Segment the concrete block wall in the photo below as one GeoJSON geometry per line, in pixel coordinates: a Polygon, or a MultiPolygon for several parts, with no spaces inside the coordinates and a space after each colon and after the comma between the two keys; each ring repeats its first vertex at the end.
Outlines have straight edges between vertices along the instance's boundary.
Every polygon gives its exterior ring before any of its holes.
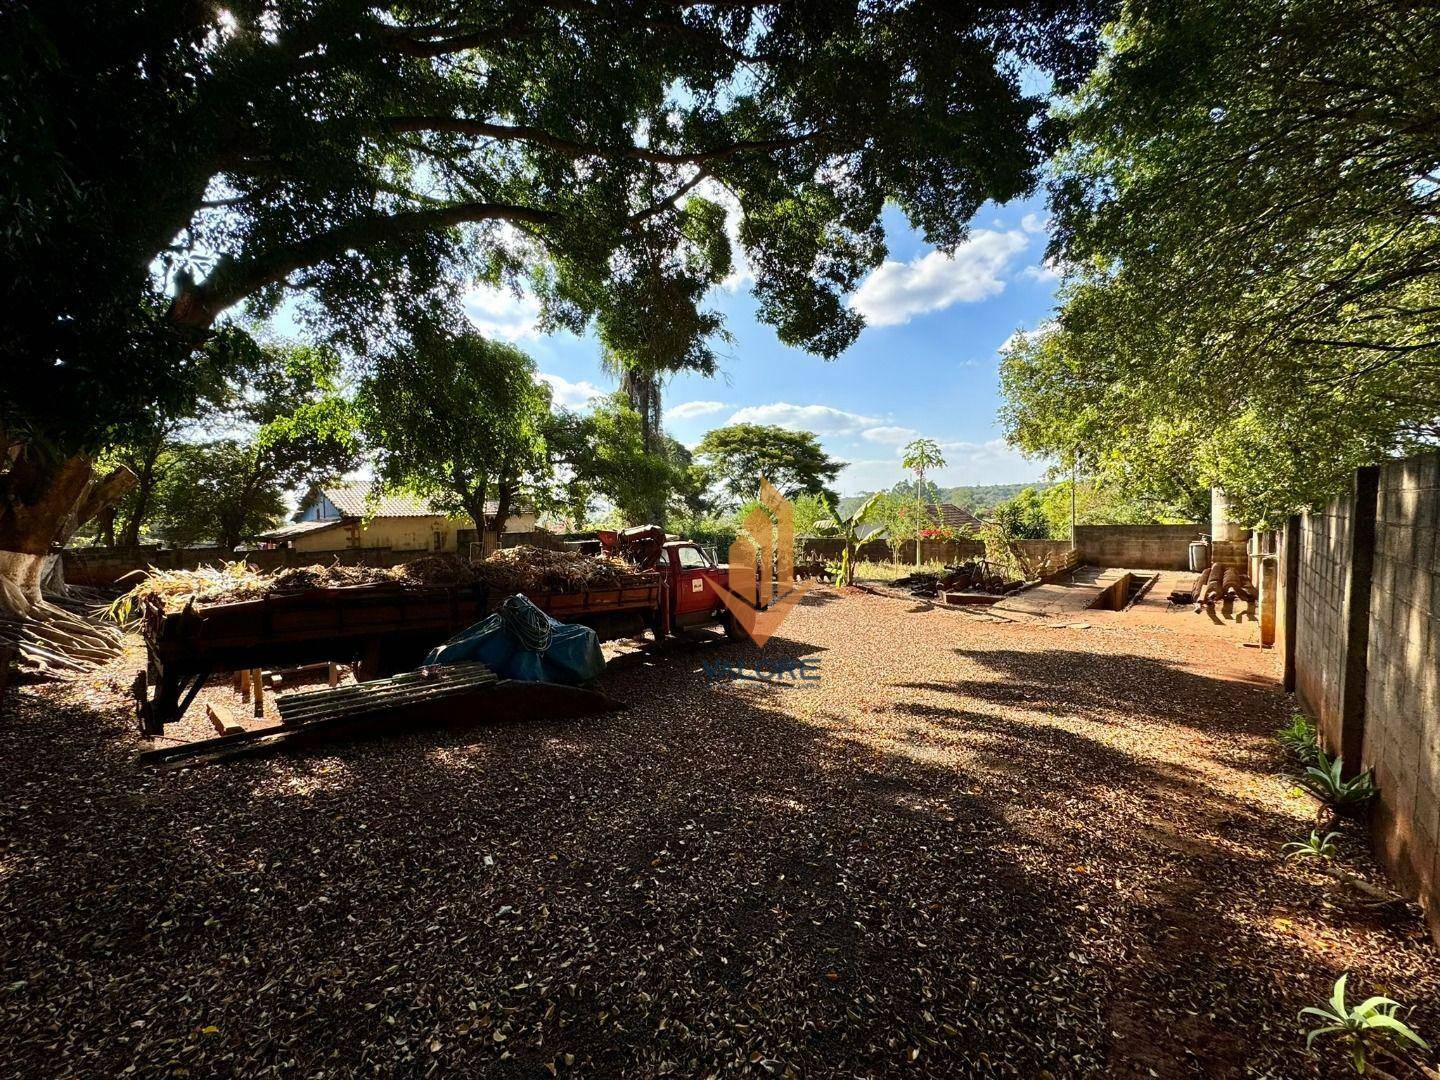
{"type": "Polygon", "coordinates": [[[1284,643],[1300,706],[1316,719],[1327,750],[1344,753],[1350,772],[1373,768],[1379,795],[1369,819],[1373,845],[1397,889],[1421,903],[1434,936],[1440,942],[1440,616],[1440,454],[1433,453],[1358,472],[1352,492],[1299,519],[1296,545],[1286,544],[1287,578],[1294,577],[1293,595],[1285,595],[1281,604],[1294,609],[1294,638],[1284,643]]]}
{"type": "Polygon", "coordinates": [[[1137,569],[1188,569],[1188,545],[1207,531],[1206,526],[1197,524],[1180,525],[1120,525],[1076,526],[1075,543],[1083,562],[1099,567],[1137,569]]]}
{"type": "Polygon", "coordinates": [[[1380,472],[1376,504],[1375,552],[1372,578],[1366,677],[1363,765],[1373,769],[1382,796],[1371,825],[1376,847],[1398,887],[1409,894],[1428,899],[1431,924],[1440,929],[1440,624],[1436,615],[1436,601],[1440,596],[1440,554],[1437,550],[1437,531],[1440,527],[1440,456],[1429,455],[1383,466],[1380,472]]]}
{"type": "Polygon", "coordinates": [[[1347,647],[1346,616],[1346,594],[1351,557],[1353,501],[1350,495],[1332,500],[1324,509],[1302,516],[1299,547],[1300,569],[1296,602],[1298,618],[1296,641],[1296,691],[1301,707],[1316,720],[1326,747],[1334,748],[1340,746],[1340,720],[1347,647]]]}

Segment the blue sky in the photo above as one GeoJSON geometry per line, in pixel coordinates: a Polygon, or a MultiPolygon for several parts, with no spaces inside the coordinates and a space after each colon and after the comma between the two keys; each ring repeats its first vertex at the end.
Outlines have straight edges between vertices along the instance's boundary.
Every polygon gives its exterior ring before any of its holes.
{"type": "MultiPolygon", "coordinates": [[[[918,434],[940,441],[950,465],[934,478],[943,486],[1028,481],[1042,477],[1044,462],[1028,461],[1004,444],[997,421],[999,348],[1014,331],[1034,329],[1050,316],[1057,281],[1044,265],[1046,214],[1041,196],[1000,206],[986,205],[975,218],[969,240],[949,259],[932,250],[895,209],[887,209],[885,221],[890,250],[888,261],[865,280],[850,300],[870,321],[857,343],[831,362],[780,344],[771,328],[757,321],[742,269],[711,300],[725,314],[734,342],[722,347],[719,377],[677,376],[665,387],[666,430],[686,444],[695,444],[710,428],[745,420],[815,431],[831,455],[848,463],[837,483],[842,495],[888,486],[905,476],[899,465],[900,446],[918,434]]],[[[615,383],[602,372],[594,337],[536,334],[534,301],[501,291],[473,296],[469,315],[484,332],[511,339],[534,355],[558,402],[578,407],[592,394],[610,392],[615,383]]]]}

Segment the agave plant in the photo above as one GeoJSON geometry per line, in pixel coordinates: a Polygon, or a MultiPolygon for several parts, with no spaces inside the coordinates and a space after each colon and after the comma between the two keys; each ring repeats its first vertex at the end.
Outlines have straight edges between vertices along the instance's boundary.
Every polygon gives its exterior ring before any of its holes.
{"type": "Polygon", "coordinates": [[[1307,840],[1287,843],[1281,849],[1289,858],[1313,858],[1325,860],[1333,860],[1338,852],[1336,842],[1340,837],[1340,833],[1335,831],[1328,832],[1322,835],[1318,830],[1312,830],[1307,840]]]}
{"type": "Polygon", "coordinates": [[[1304,766],[1315,764],[1321,753],[1315,726],[1305,714],[1297,712],[1292,717],[1291,721],[1288,725],[1277,730],[1276,737],[1304,766]]]}
{"type": "Polygon", "coordinates": [[[1347,780],[1342,777],[1343,759],[1339,757],[1331,759],[1322,751],[1317,754],[1316,763],[1307,768],[1300,780],[1301,785],[1339,813],[1353,813],[1361,809],[1373,799],[1377,793],[1372,771],[1368,770],[1347,780]]]}
{"type": "Polygon", "coordinates": [[[1428,1052],[1430,1045],[1394,1015],[1400,1004],[1389,997],[1373,996],[1353,1007],[1346,1005],[1345,996],[1348,973],[1338,979],[1328,1002],[1318,1007],[1312,1006],[1301,1009],[1299,1019],[1311,1016],[1318,1018],[1322,1023],[1307,1033],[1306,1046],[1310,1050],[1317,1039],[1333,1035],[1348,1046],[1351,1062],[1357,1073],[1363,1074],[1366,1070],[1370,1055],[1377,1049],[1393,1052],[1396,1047],[1403,1051],[1413,1046],[1428,1052]]]}

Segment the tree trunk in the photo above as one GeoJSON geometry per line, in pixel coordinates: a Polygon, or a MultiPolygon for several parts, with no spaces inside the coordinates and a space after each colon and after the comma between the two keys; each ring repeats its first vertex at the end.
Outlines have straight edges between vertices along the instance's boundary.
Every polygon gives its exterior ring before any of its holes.
{"type": "MultiPolygon", "coordinates": [[[[631,405],[640,415],[642,422],[642,447],[646,455],[663,452],[662,411],[662,390],[658,373],[628,368],[621,373],[620,387],[631,405]]],[[[644,508],[647,524],[664,525],[666,514],[665,492],[656,492],[644,508]]]]}
{"type": "Polygon", "coordinates": [[[63,541],[66,530],[92,480],[92,457],[83,453],[59,460],[27,447],[0,479],[0,584],[0,609],[13,616],[26,617],[41,603],[41,580],[52,546],[63,541]]]}
{"type": "Polygon", "coordinates": [[[164,440],[161,436],[147,446],[144,459],[140,465],[131,513],[127,519],[120,538],[122,545],[126,547],[135,547],[139,545],[140,529],[147,515],[157,481],[156,468],[164,440]]]}
{"type": "MultiPolygon", "coordinates": [[[[487,557],[490,552],[488,541],[487,518],[484,511],[486,487],[483,483],[472,489],[465,489],[457,492],[461,502],[475,527],[477,537],[481,546],[481,558],[487,557]]],[[[462,552],[462,556],[469,554],[462,552]]]]}
{"type": "Polygon", "coordinates": [[[500,549],[503,545],[503,538],[518,484],[512,481],[503,481],[497,484],[497,511],[494,517],[495,550],[500,549]]]}
{"type": "Polygon", "coordinates": [[[41,581],[59,560],[50,550],[126,490],[135,477],[126,469],[117,470],[99,482],[94,482],[91,456],[82,453],[60,460],[27,447],[0,478],[0,644],[17,647],[22,667],[33,672],[57,677],[79,674],[120,654],[122,637],[118,629],[82,618],[44,600],[41,581]]]}

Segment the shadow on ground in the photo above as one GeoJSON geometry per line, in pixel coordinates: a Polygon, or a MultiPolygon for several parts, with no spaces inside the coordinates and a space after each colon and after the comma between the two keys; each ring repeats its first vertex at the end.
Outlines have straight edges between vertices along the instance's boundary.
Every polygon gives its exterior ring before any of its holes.
{"type": "Polygon", "coordinates": [[[403,735],[289,757],[169,774],[139,772],[128,762],[122,705],[54,691],[16,695],[0,723],[0,774],[9,797],[0,809],[0,926],[5,940],[0,1054],[20,1072],[115,1074],[134,1063],[152,1071],[291,1073],[567,1072],[687,1076],[730,1071],[883,1076],[906,1068],[942,1075],[1314,1075],[1293,1044],[1293,1011],[1336,972],[1323,947],[1273,926],[1278,911],[1293,917],[1306,884],[1277,881],[1275,852],[1296,821],[1249,791],[1276,763],[1263,738],[1284,704],[1273,691],[1199,676],[1156,658],[1079,655],[1065,679],[1039,654],[974,637],[956,678],[954,645],[937,643],[927,674],[884,685],[851,665],[857,649],[900,649],[895,632],[868,620],[832,621],[846,603],[807,600],[766,658],[820,658],[819,687],[713,680],[701,658],[753,659],[754,649],[713,639],[630,656],[608,673],[606,688],[633,708],[615,717],[403,735]],[[1283,1044],[1255,1038],[1263,1024],[1285,1032],[1283,1044]]]}

